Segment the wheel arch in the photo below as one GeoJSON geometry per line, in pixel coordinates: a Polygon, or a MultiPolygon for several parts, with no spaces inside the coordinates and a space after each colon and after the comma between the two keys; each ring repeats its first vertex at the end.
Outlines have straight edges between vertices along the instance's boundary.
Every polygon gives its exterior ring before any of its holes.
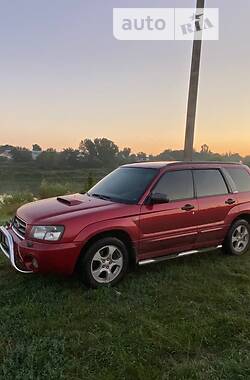
{"type": "Polygon", "coordinates": [[[245,220],[249,223],[250,226],[250,213],[243,213],[245,212],[241,213],[234,218],[231,223],[231,226],[238,220],[244,219],[245,220]]]}
{"type": "Polygon", "coordinates": [[[246,246],[242,252],[238,251],[238,254],[235,250],[235,247],[232,247],[231,242],[230,231],[234,232],[233,228],[234,228],[235,223],[240,222],[238,221],[243,221],[249,224],[250,226],[250,213],[246,212],[241,212],[243,213],[239,213],[231,222],[228,228],[228,230],[223,243],[223,251],[226,253],[236,255],[240,255],[245,253],[246,246]],[[229,239],[228,239],[230,236],[230,242],[229,239]]]}
{"type": "Polygon", "coordinates": [[[104,238],[112,237],[116,238],[120,240],[125,244],[128,251],[129,257],[129,266],[133,266],[135,265],[137,260],[136,259],[137,254],[135,245],[134,245],[130,235],[125,231],[121,229],[111,229],[106,231],[100,232],[89,238],[84,244],[81,249],[81,250],[80,254],[76,263],[76,268],[77,266],[80,258],[88,249],[95,242],[104,238]]]}
{"type": "Polygon", "coordinates": [[[226,239],[231,227],[232,227],[235,222],[242,219],[246,220],[249,224],[250,226],[250,213],[245,212],[241,212],[243,213],[240,213],[232,219],[230,223],[229,223],[227,228],[225,237],[224,242],[225,240],[226,239]]]}

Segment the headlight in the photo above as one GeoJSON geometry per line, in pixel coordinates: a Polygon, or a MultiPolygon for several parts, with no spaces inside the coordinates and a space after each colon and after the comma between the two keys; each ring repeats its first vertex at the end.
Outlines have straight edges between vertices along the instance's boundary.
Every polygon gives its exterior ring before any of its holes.
{"type": "Polygon", "coordinates": [[[33,226],[31,232],[31,237],[38,240],[55,241],[59,240],[61,237],[64,231],[64,227],[62,226],[33,226]]]}

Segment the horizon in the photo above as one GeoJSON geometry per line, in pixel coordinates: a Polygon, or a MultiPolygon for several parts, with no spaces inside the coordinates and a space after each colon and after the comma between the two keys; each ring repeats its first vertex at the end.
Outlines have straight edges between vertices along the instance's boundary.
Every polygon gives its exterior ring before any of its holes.
{"type": "MultiPolygon", "coordinates": [[[[17,146],[31,146],[34,140],[46,149],[52,146],[59,150],[69,146],[76,148],[83,135],[92,139],[96,136],[104,135],[121,147],[129,146],[135,152],[143,151],[149,154],[157,154],[167,147],[173,150],[183,150],[184,141],[186,110],[192,45],[192,41],[118,41],[112,36],[112,7],[195,7],[195,0],[107,0],[104,5],[100,0],[84,3],[78,0],[70,4],[66,0],[40,1],[25,0],[21,2],[2,2],[0,32],[1,52],[1,88],[0,99],[2,106],[0,118],[1,132],[0,145],[9,144],[17,146]]],[[[217,0],[209,0],[209,7],[220,7],[220,41],[204,41],[203,46],[194,148],[199,151],[201,144],[207,144],[213,152],[237,152],[242,156],[248,155],[250,87],[250,82],[247,78],[250,56],[247,27],[250,4],[239,0],[236,5],[232,0],[220,5],[217,0]],[[236,27],[231,23],[233,19],[242,20],[236,27]]]]}
{"type": "MultiPolygon", "coordinates": [[[[42,152],[46,152],[48,149],[52,149],[56,150],[57,154],[63,152],[63,150],[68,149],[79,150],[80,141],[79,143],[76,147],[70,146],[65,146],[60,149],[57,148],[53,146],[44,147],[40,144],[37,142],[34,143],[30,145],[32,146],[25,146],[13,145],[6,143],[7,144],[2,144],[0,145],[0,149],[6,145],[6,146],[10,146],[16,148],[24,148],[30,150],[28,151],[32,151],[33,145],[37,145],[41,148],[42,152]]],[[[114,141],[109,139],[111,141],[118,147],[119,151],[120,151],[125,148],[130,148],[131,150],[131,154],[145,153],[148,156],[156,156],[161,154],[167,151],[168,150],[175,152],[180,151],[184,151],[184,149],[182,148],[178,149],[166,147],[162,150],[157,152],[153,154],[146,151],[141,150],[135,151],[130,147],[128,146],[120,146],[114,141]]],[[[250,156],[250,152],[246,154],[240,154],[239,152],[235,151],[221,152],[215,151],[208,146],[209,150],[206,154],[217,154],[222,156],[229,155],[235,155],[239,154],[242,158],[245,158],[250,156]]],[[[199,150],[194,148],[194,152],[199,153],[201,153],[201,151],[202,145],[199,150]]],[[[106,137],[95,137],[90,140],[92,140],[101,138],[107,139],[109,138],[106,137]]],[[[86,137],[86,139],[90,139],[89,137],[86,137]]],[[[85,139],[81,140],[84,141],[85,139]]]]}

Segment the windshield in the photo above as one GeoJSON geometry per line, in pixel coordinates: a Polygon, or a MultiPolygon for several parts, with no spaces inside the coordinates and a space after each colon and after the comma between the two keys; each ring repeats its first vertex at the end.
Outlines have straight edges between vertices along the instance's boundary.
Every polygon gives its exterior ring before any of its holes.
{"type": "Polygon", "coordinates": [[[130,167],[132,168],[121,167],[112,172],[98,183],[86,194],[104,199],[108,199],[112,201],[126,203],[137,203],[151,182],[158,172],[158,169],[146,168],[142,168],[130,167]]]}

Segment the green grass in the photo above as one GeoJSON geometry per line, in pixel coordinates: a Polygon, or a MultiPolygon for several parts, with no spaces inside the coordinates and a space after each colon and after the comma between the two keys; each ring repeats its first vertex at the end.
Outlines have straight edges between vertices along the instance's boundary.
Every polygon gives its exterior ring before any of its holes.
{"type": "Polygon", "coordinates": [[[250,256],[236,257],[224,256],[219,251],[194,256],[150,266],[138,268],[127,276],[116,288],[108,288],[92,291],[87,290],[76,277],[64,278],[53,276],[45,277],[38,275],[21,275],[12,270],[4,258],[0,262],[0,378],[5,380],[22,379],[120,380],[125,379],[137,380],[212,379],[250,379],[250,256]]]}
{"type": "MultiPolygon", "coordinates": [[[[0,210],[0,226],[4,224],[10,220],[11,218],[9,214],[4,211],[3,213],[1,209],[0,210]]],[[[0,254],[1,256],[1,252],[0,254]]]]}

